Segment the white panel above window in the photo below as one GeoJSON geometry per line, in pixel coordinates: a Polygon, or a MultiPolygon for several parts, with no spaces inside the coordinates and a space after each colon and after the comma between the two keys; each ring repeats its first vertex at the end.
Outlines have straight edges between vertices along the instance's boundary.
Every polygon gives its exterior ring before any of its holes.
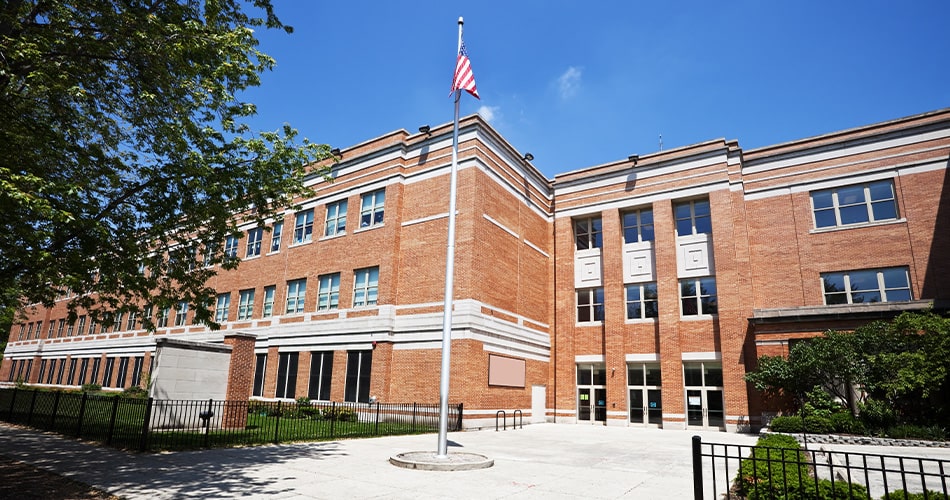
{"type": "Polygon", "coordinates": [[[575,288],[585,288],[589,287],[602,286],[602,258],[601,249],[596,248],[588,250],[576,251],[574,263],[575,271],[575,288]]]}
{"type": "Polygon", "coordinates": [[[678,277],[682,278],[708,276],[715,274],[712,240],[711,235],[704,234],[677,237],[677,255],[678,277]]]}
{"type": "Polygon", "coordinates": [[[652,241],[625,244],[623,248],[623,275],[624,283],[630,283],[651,282],[656,280],[654,250],[652,241]]]}

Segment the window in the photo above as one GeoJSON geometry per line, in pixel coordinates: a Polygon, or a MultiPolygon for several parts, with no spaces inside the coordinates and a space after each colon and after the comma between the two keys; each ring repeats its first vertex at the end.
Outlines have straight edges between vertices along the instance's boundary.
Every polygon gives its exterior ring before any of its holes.
{"type": "Polygon", "coordinates": [[[602,222],[600,217],[586,217],[588,218],[574,219],[574,232],[577,250],[584,250],[598,248],[602,248],[602,222]]]}
{"type": "Polygon", "coordinates": [[[261,251],[263,232],[263,228],[256,228],[248,231],[247,236],[246,258],[249,257],[260,256],[261,251]]]}
{"type": "Polygon", "coordinates": [[[622,213],[622,224],[624,243],[627,244],[654,240],[654,235],[653,214],[651,209],[639,209],[622,213]]]}
{"type": "Polygon", "coordinates": [[[811,192],[811,197],[816,228],[834,227],[897,219],[897,208],[892,179],[864,184],[848,186],[811,192]]]}
{"type": "Polygon", "coordinates": [[[141,382],[142,370],[144,362],[144,356],[139,356],[134,358],[131,381],[130,382],[130,386],[134,387],[139,386],[141,382]]]}
{"type": "Polygon", "coordinates": [[[340,282],[340,273],[319,276],[319,286],[317,306],[317,310],[325,310],[336,309],[338,306],[340,282]]]}
{"type": "Polygon", "coordinates": [[[104,385],[100,381],[99,377],[99,373],[101,365],[101,358],[92,358],[92,366],[90,370],[90,376],[89,383],[104,385]]]}
{"type": "Polygon", "coordinates": [[[255,372],[252,393],[253,396],[262,397],[263,395],[264,378],[266,367],[266,354],[256,354],[255,372]]]}
{"type": "Polygon", "coordinates": [[[604,292],[602,287],[577,290],[577,322],[581,323],[599,321],[603,321],[605,316],[604,305],[604,292]]]}
{"type": "Polygon", "coordinates": [[[313,400],[320,400],[329,401],[331,397],[330,393],[332,374],[333,356],[334,352],[311,352],[310,379],[308,393],[308,397],[313,400]]]}
{"type": "Polygon", "coordinates": [[[384,223],[384,212],[385,190],[381,189],[370,193],[366,193],[362,195],[361,211],[360,218],[360,228],[378,225],[384,223]]]}
{"type": "Polygon", "coordinates": [[[89,335],[95,335],[97,332],[98,326],[98,322],[94,319],[90,321],[89,330],[89,335]]]}
{"type": "Polygon", "coordinates": [[[314,212],[312,208],[298,213],[297,212],[296,216],[293,240],[293,244],[298,244],[311,241],[313,228],[313,220],[314,212]]]}
{"type": "Polygon", "coordinates": [[[86,319],[86,315],[83,315],[78,318],[77,335],[81,336],[85,334],[86,319]]]}
{"type": "Polygon", "coordinates": [[[224,293],[217,296],[215,312],[215,322],[220,323],[226,322],[229,316],[230,300],[230,293],[224,293]]]}
{"type": "MultiPolygon", "coordinates": [[[[75,321],[74,321],[67,324],[66,335],[68,337],[73,335],[74,334],[75,326],[75,321]]],[[[22,333],[22,324],[21,326],[21,335],[22,333]]]]}
{"type": "Polygon", "coordinates": [[[355,271],[353,307],[357,307],[373,305],[377,305],[378,295],[378,266],[372,268],[362,269],[355,271]]]}
{"type": "Polygon", "coordinates": [[[233,259],[237,257],[238,243],[238,237],[229,234],[226,238],[224,253],[225,257],[233,259]]]}
{"type": "Polygon", "coordinates": [[[252,289],[240,291],[238,315],[237,320],[246,320],[251,318],[253,314],[254,300],[255,290],[252,289]]]}
{"type": "Polygon", "coordinates": [[[157,319],[157,328],[163,328],[168,326],[168,320],[170,311],[170,307],[164,307],[159,310],[159,313],[157,319]]]}
{"type": "Polygon", "coordinates": [[[718,308],[715,277],[705,277],[707,278],[689,279],[680,280],[682,315],[686,316],[693,315],[708,315],[717,314],[718,308]]]}
{"type": "Polygon", "coordinates": [[[79,361],[75,358],[71,358],[69,364],[69,368],[66,377],[66,381],[65,381],[67,385],[74,385],[75,377],[76,375],[77,361],[79,361]]]}
{"type": "Polygon", "coordinates": [[[55,382],[58,385],[64,384],[63,383],[64,374],[67,362],[66,358],[59,359],[59,364],[55,382]]]}
{"type": "Polygon", "coordinates": [[[372,352],[370,349],[365,351],[347,351],[347,363],[345,380],[344,401],[351,402],[368,402],[371,378],[372,352]]]}
{"type": "Polygon", "coordinates": [[[303,312],[304,310],[305,295],[306,291],[306,278],[296,280],[288,281],[287,288],[287,296],[285,313],[289,314],[303,312]]]}
{"type": "Polygon", "coordinates": [[[326,223],[325,230],[325,236],[330,236],[345,233],[345,229],[347,208],[347,200],[342,200],[327,205],[326,223]]]}
{"type": "Polygon", "coordinates": [[[150,324],[152,323],[153,307],[151,304],[146,304],[143,308],[143,325],[150,324]]]}
{"type": "Polygon", "coordinates": [[[88,366],[90,358],[82,358],[81,360],[79,372],[78,380],[76,385],[82,386],[86,383],[87,377],[88,366]]]}
{"type": "Polygon", "coordinates": [[[39,370],[38,379],[38,383],[45,383],[44,379],[45,379],[46,370],[48,361],[47,359],[41,359],[39,370]]]}
{"type": "Polygon", "coordinates": [[[275,299],[275,294],[276,286],[274,285],[264,287],[264,297],[262,313],[262,317],[266,318],[273,316],[273,307],[275,299]]]}
{"type": "Polygon", "coordinates": [[[711,234],[710,204],[708,200],[695,200],[676,204],[674,210],[676,221],[676,230],[678,236],[683,236],[695,234],[711,234]]]}
{"type": "Polygon", "coordinates": [[[126,383],[125,383],[127,376],[129,361],[129,357],[120,357],[119,364],[117,374],[114,386],[118,388],[124,389],[126,387],[126,383]]]}
{"type": "Polygon", "coordinates": [[[50,320],[46,338],[53,338],[55,327],[55,321],[51,320],[50,320]]]}
{"type": "Polygon", "coordinates": [[[218,242],[208,242],[204,244],[203,259],[203,267],[210,267],[212,264],[212,260],[219,246],[218,242]]]}
{"type": "Polygon", "coordinates": [[[24,338],[24,334],[26,326],[26,324],[22,322],[19,326],[19,331],[17,337],[18,340],[22,340],[24,338]]]}
{"type": "Polygon", "coordinates": [[[175,326],[184,326],[186,323],[186,319],[188,311],[188,306],[187,302],[182,302],[177,303],[176,309],[175,326]]]}
{"type": "Polygon", "coordinates": [[[654,318],[658,317],[657,287],[656,283],[646,283],[642,284],[630,284],[626,285],[626,315],[627,319],[637,319],[654,318]]]}
{"type": "Polygon", "coordinates": [[[128,316],[126,330],[137,330],[137,314],[135,311],[131,311],[128,316]]]}
{"type": "Polygon", "coordinates": [[[36,339],[40,338],[43,324],[43,321],[38,321],[36,324],[36,329],[34,332],[34,339],[36,339]]]}
{"type": "Polygon", "coordinates": [[[119,312],[115,314],[114,318],[113,327],[112,325],[113,332],[117,332],[122,330],[122,324],[124,316],[124,312],[119,312]]]}
{"type": "Polygon", "coordinates": [[[293,399],[296,397],[296,382],[299,352],[291,352],[289,353],[279,353],[278,364],[278,368],[275,397],[293,399]]]}
{"type": "Polygon", "coordinates": [[[912,300],[909,283],[907,268],[885,268],[878,269],[828,273],[821,274],[825,305],[907,301],[912,300]]]}
{"type": "Polygon", "coordinates": [[[56,336],[61,338],[64,334],[65,330],[65,319],[58,319],[58,324],[56,336]]]}
{"type": "Polygon", "coordinates": [[[115,364],[115,358],[110,357],[106,359],[105,370],[104,368],[103,378],[101,383],[102,387],[112,387],[112,377],[115,364]]]}
{"type": "Polygon", "coordinates": [[[29,339],[32,334],[34,325],[33,323],[29,323],[25,338],[22,338],[22,335],[20,340],[29,339]]]}
{"type": "Polygon", "coordinates": [[[280,248],[282,234],[282,230],[283,222],[275,222],[273,226],[272,233],[270,252],[278,252],[280,248]]]}

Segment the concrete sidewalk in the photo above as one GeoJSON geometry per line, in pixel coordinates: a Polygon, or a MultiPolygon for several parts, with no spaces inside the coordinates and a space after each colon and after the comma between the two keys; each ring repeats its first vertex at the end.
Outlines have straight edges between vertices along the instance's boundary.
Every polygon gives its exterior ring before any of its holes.
{"type": "Polygon", "coordinates": [[[156,454],[127,453],[42,433],[0,425],[0,454],[47,469],[129,499],[228,498],[277,498],[281,499],[402,498],[425,499],[450,498],[616,498],[669,499],[692,498],[691,437],[699,433],[705,441],[752,445],[755,436],[722,433],[563,424],[534,424],[521,429],[496,432],[492,430],[450,433],[450,450],[483,454],[494,460],[493,468],[451,472],[412,470],[392,466],[388,458],[402,452],[434,450],[437,446],[436,434],[156,454]]]}

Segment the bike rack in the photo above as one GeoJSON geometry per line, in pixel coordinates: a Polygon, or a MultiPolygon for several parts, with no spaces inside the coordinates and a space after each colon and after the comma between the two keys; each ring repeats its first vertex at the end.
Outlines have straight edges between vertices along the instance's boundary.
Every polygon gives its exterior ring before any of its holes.
{"type": "Polygon", "coordinates": [[[498,425],[499,417],[501,417],[502,424],[503,428],[503,430],[507,430],[506,425],[506,412],[503,410],[498,410],[496,413],[496,433],[498,430],[498,425]]]}

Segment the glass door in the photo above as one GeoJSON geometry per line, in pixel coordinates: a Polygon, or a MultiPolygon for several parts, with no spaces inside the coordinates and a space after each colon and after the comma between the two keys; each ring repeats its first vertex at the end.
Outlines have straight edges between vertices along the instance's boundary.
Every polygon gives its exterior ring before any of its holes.
{"type": "Polygon", "coordinates": [[[577,416],[578,422],[588,422],[593,423],[606,422],[607,405],[606,398],[606,370],[604,364],[577,364],[577,371],[577,416]]]}
{"type": "Polygon", "coordinates": [[[662,424],[662,402],[660,386],[661,382],[660,369],[658,364],[632,363],[628,365],[629,422],[633,424],[658,426],[662,424]]]}
{"type": "Polygon", "coordinates": [[[695,428],[712,428],[723,429],[725,425],[725,417],[722,369],[720,362],[696,362],[694,363],[684,363],[684,380],[686,400],[687,426],[695,428]]]}

